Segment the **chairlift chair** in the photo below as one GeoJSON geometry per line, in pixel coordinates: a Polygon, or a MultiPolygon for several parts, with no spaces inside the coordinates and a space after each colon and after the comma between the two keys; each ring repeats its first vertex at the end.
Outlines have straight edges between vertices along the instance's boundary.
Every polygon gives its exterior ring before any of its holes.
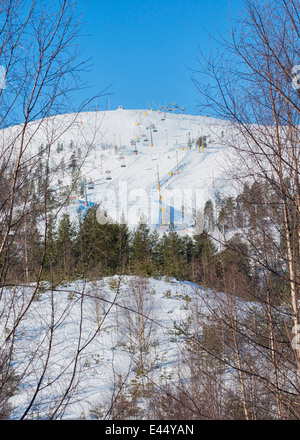
{"type": "Polygon", "coordinates": [[[88,189],[94,189],[94,182],[92,181],[88,183],[88,189]]]}

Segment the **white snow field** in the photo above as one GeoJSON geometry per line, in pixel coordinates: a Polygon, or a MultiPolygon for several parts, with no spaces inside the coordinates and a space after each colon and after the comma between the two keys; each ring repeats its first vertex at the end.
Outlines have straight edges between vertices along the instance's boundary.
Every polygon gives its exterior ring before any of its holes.
{"type": "MultiPolygon", "coordinates": [[[[215,194],[231,189],[231,183],[226,181],[226,172],[233,164],[236,159],[225,145],[224,141],[230,132],[228,122],[203,116],[195,116],[148,110],[126,110],[120,108],[112,111],[83,112],[78,115],[71,114],[61,115],[32,123],[27,131],[28,153],[51,142],[52,150],[50,157],[51,185],[59,201],[62,187],[70,186],[72,180],[69,165],[73,153],[76,157],[77,166],[81,165],[79,184],[84,183],[84,194],[75,191],[70,200],[71,204],[66,210],[72,215],[77,215],[79,209],[83,209],[85,205],[96,203],[106,210],[109,216],[118,221],[126,221],[130,227],[136,226],[142,214],[146,217],[151,228],[163,229],[173,222],[177,230],[190,233],[195,225],[195,212],[201,210],[208,198],[215,199],[215,194]],[[198,137],[206,137],[206,147],[197,144],[198,137]],[[60,150],[56,149],[56,144],[64,147],[60,150]]],[[[21,125],[3,130],[1,136],[9,138],[22,130],[21,125]]]]}
{"type": "MultiPolygon", "coordinates": [[[[128,381],[138,379],[136,367],[139,354],[139,344],[136,331],[138,316],[134,311],[141,313],[145,320],[145,337],[151,351],[143,358],[148,371],[147,376],[158,383],[161,376],[174,375],[172,380],[176,381],[176,374],[181,358],[179,354],[183,347],[183,339],[177,338],[174,325],[183,323],[189,315],[189,303],[196,300],[203,313],[209,315],[215,300],[215,294],[189,282],[182,282],[175,280],[150,279],[144,282],[143,299],[143,309],[138,308],[132,292],[138,288],[140,279],[133,277],[124,277],[117,293],[118,276],[91,283],[78,282],[62,286],[54,293],[41,293],[19,326],[16,337],[13,367],[17,375],[24,376],[22,388],[11,401],[15,408],[13,418],[21,418],[39,386],[39,393],[29,414],[29,418],[48,418],[66,393],[67,398],[55,416],[61,419],[78,419],[82,417],[89,418],[91,409],[100,404],[107,409],[119,376],[128,381]],[[43,378],[39,383],[43,371],[43,378]]],[[[16,309],[24,307],[26,295],[30,295],[30,286],[17,296],[16,309]]],[[[4,294],[11,295],[12,291],[8,289],[4,294]]]]}

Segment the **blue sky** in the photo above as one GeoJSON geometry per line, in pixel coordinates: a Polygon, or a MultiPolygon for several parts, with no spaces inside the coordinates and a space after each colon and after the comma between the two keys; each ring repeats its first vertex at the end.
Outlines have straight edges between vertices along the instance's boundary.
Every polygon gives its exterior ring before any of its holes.
{"type": "MultiPolygon", "coordinates": [[[[215,27],[222,34],[228,31],[229,19],[228,0],[151,0],[87,0],[83,17],[83,37],[80,42],[85,58],[93,57],[90,71],[84,74],[83,78],[91,87],[80,94],[81,98],[99,93],[104,90],[110,95],[97,100],[98,109],[103,109],[107,104],[112,111],[121,105],[126,109],[143,109],[176,102],[181,106],[185,106],[187,114],[198,114],[199,97],[191,80],[191,72],[199,68],[198,59],[200,49],[207,53],[209,49],[209,39],[207,32],[216,34],[215,27]]],[[[230,0],[230,10],[233,17],[242,10],[242,0],[230,0]]]]}

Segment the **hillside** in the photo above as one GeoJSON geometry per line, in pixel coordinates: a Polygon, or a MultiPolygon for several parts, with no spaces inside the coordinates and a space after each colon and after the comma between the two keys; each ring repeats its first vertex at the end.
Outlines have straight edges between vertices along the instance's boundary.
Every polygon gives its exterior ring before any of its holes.
{"type": "Polygon", "coordinates": [[[122,214],[126,216],[129,224],[133,226],[137,224],[142,213],[149,219],[152,227],[163,226],[163,218],[159,218],[161,211],[159,201],[158,180],[160,185],[165,224],[172,220],[179,230],[193,227],[195,222],[194,213],[196,209],[201,209],[208,198],[214,198],[215,189],[222,187],[222,180],[224,169],[224,150],[220,141],[226,127],[224,123],[204,117],[199,117],[149,111],[133,111],[119,109],[106,113],[96,112],[82,115],[80,131],[77,132],[79,141],[88,138],[87,126],[97,126],[101,120],[99,132],[95,134],[94,147],[88,156],[82,170],[83,177],[94,184],[86,186],[86,201],[102,204],[111,216],[120,221],[122,214]],[[196,143],[199,138],[206,139],[205,147],[196,143]]]}
{"type": "MultiPolygon", "coordinates": [[[[162,229],[172,221],[178,231],[189,232],[195,227],[195,213],[203,208],[204,204],[226,185],[224,172],[228,169],[229,153],[222,142],[226,137],[228,125],[225,121],[204,117],[149,110],[126,110],[120,108],[113,111],[84,112],[77,115],[70,114],[57,116],[33,123],[27,132],[29,152],[51,142],[50,169],[53,173],[51,186],[55,199],[59,201],[65,188],[70,189],[72,185],[72,160],[75,167],[80,168],[76,186],[70,197],[70,205],[66,210],[71,214],[75,215],[87,205],[96,203],[101,205],[107,212],[109,216],[120,222],[123,214],[130,227],[134,227],[138,222],[142,213],[147,217],[149,224],[152,228],[162,229]]],[[[13,127],[3,131],[3,136],[8,137],[22,128],[13,127]]]]}
{"type": "MultiPolygon", "coordinates": [[[[234,134],[227,123],[207,118],[149,111],[128,111],[121,108],[116,111],[61,115],[32,123],[27,129],[16,181],[19,186],[12,204],[4,198],[3,221],[9,225],[3,241],[3,282],[0,313],[1,354],[6,364],[4,383],[7,390],[1,407],[5,417],[18,418],[176,419],[180,418],[205,419],[233,419],[248,418],[248,407],[252,418],[276,418],[278,384],[286,386],[288,399],[297,380],[297,368],[292,363],[293,350],[288,333],[292,314],[287,291],[285,251],[273,229],[279,231],[282,224],[279,207],[281,202],[273,189],[258,182],[242,188],[242,204],[225,196],[234,192],[234,184],[228,180],[229,168],[239,168],[226,140],[234,134]],[[234,239],[227,245],[215,245],[207,230],[201,234],[195,220],[208,198],[216,203],[211,208],[212,222],[223,214],[217,228],[212,224],[212,235],[223,234],[234,239]],[[133,229],[144,213],[152,230],[141,224],[133,231],[118,224],[99,225],[95,218],[95,209],[87,210],[92,204],[99,204],[111,218],[123,222],[122,214],[133,229]],[[273,377],[275,362],[272,344],[278,341],[278,354],[283,360],[275,383],[273,377]],[[80,220],[76,229],[65,212],[80,220]],[[176,226],[167,234],[156,234],[168,229],[171,220],[176,226]],[[245,233],[242,238],[233,236],[238,230],[245,233]],[[270,252],[271,266],[265,259],[266,252],[270,252]],[[47,224],[45,236],[39,232],[47,224]],[[278,336],[270,330],[278,328],[278,336]]],[[[18,152],[22,126],[15,126],[1,132],[6,150],[9,140],[14,148],[8,154],[9,159],[18,152]]],[[[13,166],[3,174],[2,185],[6,185],[13,166]]],[[[97,216],[98,222],[104,220],[99,209],[97,216]]]]}

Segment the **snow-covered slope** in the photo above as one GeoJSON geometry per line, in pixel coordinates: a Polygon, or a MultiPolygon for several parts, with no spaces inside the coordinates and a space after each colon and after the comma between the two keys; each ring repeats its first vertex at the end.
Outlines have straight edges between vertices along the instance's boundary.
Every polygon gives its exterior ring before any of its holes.
{"type": "MultiPolygon", "coordinates": [[[[13,418],[18,419],[28,406],[37,388],[38,396],[29,414],[42,418],[47,417],[58,405],[65,392],[69,393],[56,416],[65,419],[78,419],[83,415],[89,418],[89,411],[101,403],[107,409],[120,376],[128,384],[132,379],[139,380],[138,368],[139,362],[139,317],[143,315],[144,336],[150,351],[143,354],[143,360],[148,376],[158,383],[160,378],[170,375],[175,379],[176,371],[180,363],[180,353],[184,346],[184,340],[176,334],[175,324],[180,325],[186,321],[191,312],[189,305],[196,301],[203,314],[209,315],[215,300],[213,294],[192,283],[173,280],[154,279],[144,280],[133,277],[125,277],[118,288],[119,277],[114,277],[95,282],[84,283],[80,281],[60,286],[55,293],[41,293],[21,323],[15,336],[14,359],[14,369],[16,374],[23,378],[22,387],[11,400],[14,407],[13,418]],[[143,296],[143,304],[142,309],[139,293],[139,285],[143,296]],[[38,385],[38,379],[42,376],[42,381],[38,385]]],[[[16,309],[24,307],[23,300],[32,293],[29,285],[18,298],[15,305],[16,309]]],[[[12,292],[8,288],[4,294],[10,296],[12,292]]]]}
{"type": "MultiPolygon", "coordinates": [[[[201,209],[208,198],[213,197],[218,185],[222,185],[222,177],[224,170],[226,152],[220,142],[226,131],[226,126],[224,122],[202,117],[173,114],[167,114],[151,111],[129,111],[120,109],[104,114],[95,113],[82,115],[82,133],[78,131],[78,137],[86,136],[85,127],[93,118],[101,121],[95,141],[96,148],[89,156],[83,168],[83,174],[95,183],[87,188],[87,201],[103,204],[111,215],[119,220],[123,212],[131,225],[136,225],[142,211],[152,226],[162,225],[164,219],[167,226],[171,219],[179,229],[193,226],[195,209],[201,209]],[[197,140],[205,135],[207,140],[207,148],[197,145],[197,140]],[[162,205],[159,205],[158,181],[160,185],[162,205]],[[160,215],[162,206],[165,219],[160,215]],[[106,180],[109,174],[112,180],[106,180]]],[[[92,126],[98,126],[95,121],[92,126]]]]}
{"type": "MultiPolygon", "coordinates": [[[[230,165],[230,154],[224,144],[229,126],[228,122],[201,116],[195,116],[147,110],[126,110],[120,108],[114,111],[100,112],[83,112],[78,115],[70,114],[57,116],[33,123],[27,137],[34,133],[29,142],[30,146],[36,148],[51,142],[53,146],[50,164],[52,170],[64,162],[65,172],[53,173],[52,186],[59,200],[61,187],[71,184],[71,173],[69,167],[72,154],[75,155],[77,164],[83,163],[80,173],[79,185],[82,191],[73,193],[68,211],[72,214],[77,214],[79,208],[95,202],[105,208],[110,216],[119,221],[124,215],[130,226],[136,226],[142,213],[146,216],[151,227],[161,228],[172,221],[179,230],[186,231],[195,226],[195,212],[202,209],[206,201],[211,198],[226,185],[224,173],[230,165]],[[199,138],[206,137],[206,148],[196,143],[199,138]],[[56,150],[56,144],[63,147],[56,150]]],[[[13,127],[2,131],[7,138],[21,127],[13,127]]]]}

